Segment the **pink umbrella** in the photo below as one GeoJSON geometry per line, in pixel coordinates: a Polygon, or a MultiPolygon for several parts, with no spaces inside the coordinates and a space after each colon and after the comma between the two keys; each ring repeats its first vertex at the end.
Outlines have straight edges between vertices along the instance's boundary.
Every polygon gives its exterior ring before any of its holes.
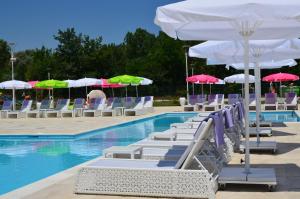
{"type": "Polygon", "coordinates": [[[262,79],[263,81],[270,82],[282,82],[291,81],[295,81],[299,80],[299,76],[293,74],[285,73],[275,73],[277,74],[272,74],[267,76],[262,79]]]}
{"type": "MultiPolygon", "coordinates": [[[[102,84],[100,86],[103,88],[111,88],[112,90],[112,94],[114,98],[114,93],[113,89],[116,88],[121,88],[127,86],[125,85],[117,84],[113,84],[109,83],[107,79],[105,79],[101,78],[102,84]]],[[[94,86],[97,87],[99,86],[94,86]]]]}
{"type": "Polygon", "coordinates": [[[200,74],[202,75],[194,75],[187,78],[186,81],[192,83],[201,84],[202,86],[202,96],[203,94],[203,84],[213,84],[218,82],[219,80],[219,79],[213,76],[204,74],[200,74]]]}
{"type": "Polygon", "coordinates": [[[285,73],[275,73],[277,74],[272,74],[267,76],[262,79],[263,81],[270,82],[280,82],[280,93],[282,97],[282,89],[281,82],[294,81],[295,81],[299,80],[299,76],[293,74],[285,73]]]}
{"type": "Polygon", "coordinates": [[[208,75],[204,74],[200,74],[202,75],[197,75],[191,76],[186,79],[187,82],[194,83],[204,84],[215,83],[219,81],[219,79],[213,76],[208,75]]]}

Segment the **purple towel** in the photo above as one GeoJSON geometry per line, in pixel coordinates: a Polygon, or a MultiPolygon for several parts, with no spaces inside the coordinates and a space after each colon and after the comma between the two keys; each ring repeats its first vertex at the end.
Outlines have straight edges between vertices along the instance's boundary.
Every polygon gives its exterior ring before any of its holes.
{"type": "Polygon", "coordinates": [[[209,117],[213,119],[214,124],[215,140],[217,147],[218,149],[221,145],[222,147],[225,143],[224,138],[224,127],[222,114],[221,112],[218,112],[211,114],[209,117]]]}
{"type": "Polygon", "coordinates": [[[244,112],[242,103],[237,103],[236,106],[237,104],[238,113],[238,117],[240,121],[242,120],[244,116],[244,112]]]}
{"type": "Polygon", "coordinates": [[[231,109],[225,108],[225,128],[229,129],[227,128],[232,128],[234,126],[233,123],[233,119],[231,109]]]}

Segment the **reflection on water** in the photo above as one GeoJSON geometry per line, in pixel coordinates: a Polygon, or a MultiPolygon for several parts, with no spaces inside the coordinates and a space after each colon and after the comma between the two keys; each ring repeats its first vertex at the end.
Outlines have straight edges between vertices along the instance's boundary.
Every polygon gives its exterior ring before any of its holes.
{"type": "MultiPolygon", "coordinates": [[[[285,112],[263,112],[262,115],[262,119],[263,121],[274,122],[279,122],[277,123],[284,122],[297,122],[300,120],[294,111],[287,111],[285,112]]],[[[256,119],[256,114],[255,112],[251,112],[250,115],[250,119],[251,121],[255,121],[256,119]]]]}
{"type": "Polygon", "coordinates": [[[142,139],[146,137],[150,133],[156,131],[162,131],[168,129],[171,123],[184,122],[194,114],[169,114],[132,123],[98,131],[73,140],[69,140],[63,139],[57,140],[46,139],[48,140],[32,139],[0,140],[0,194],[2,194],[35,181],[74,166],[97,157],[102,154],[103,149],[113,146],[124,146],[142,139]]]}

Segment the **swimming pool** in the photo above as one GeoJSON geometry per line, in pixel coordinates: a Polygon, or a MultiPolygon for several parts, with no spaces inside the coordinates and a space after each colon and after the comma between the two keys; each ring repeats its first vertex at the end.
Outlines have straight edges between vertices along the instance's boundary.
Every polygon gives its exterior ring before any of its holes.
{"type": "MultiPolygon", "coordinates": [[[[276,123],[287,122],[299,122],[300,120],[299,116],[294,112],[296,111],[282,111],[278,112],[262,112],[262,117],[263,121],[276,122],[276,123]]],[[[254,112],[250,112],[250,121],[255,121],[256,119],[256,113],[254,112]]]]}
{"type": "Polygon", "coordinates": [[[169,128],[171,123],[183,122],[196,114],[192,113],[168,113],[118,125],[111,127],[93,131],[74,136],[70,135],[56,136],[0,136],[0,195],[54,174],[82,163],[102,155],[103,149],[113,146],[124,146],[145,138],[150,133],[154,131],[163,131],[169,128]]]}

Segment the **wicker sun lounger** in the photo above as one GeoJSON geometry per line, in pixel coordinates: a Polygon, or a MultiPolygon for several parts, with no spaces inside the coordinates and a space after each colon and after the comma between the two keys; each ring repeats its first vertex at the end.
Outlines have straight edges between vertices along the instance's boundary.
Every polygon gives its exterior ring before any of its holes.
{"type": "MultiPolygon", "coordinates": [[[[155,160],[149,160],[115,159],[105,159],[101,158],[87,166],[83,167],[79,172],[76,182],[75,189],[75,193],[117,195],[128,195],[143,196],[160,197],[193,198],[207,198],[211,199],[215,198],[216,184],[215,178],[212,178],[212,174],[207,171],[204,167],[199,167],[198,170],[190,170],[189,167],[195,163],[195,157],[204,144],[204,140],[199,142],[191,144],[189,146],[177,161],[155,160]]],[[[212,127],[209,124],[207,128],[212,127]]]]}

